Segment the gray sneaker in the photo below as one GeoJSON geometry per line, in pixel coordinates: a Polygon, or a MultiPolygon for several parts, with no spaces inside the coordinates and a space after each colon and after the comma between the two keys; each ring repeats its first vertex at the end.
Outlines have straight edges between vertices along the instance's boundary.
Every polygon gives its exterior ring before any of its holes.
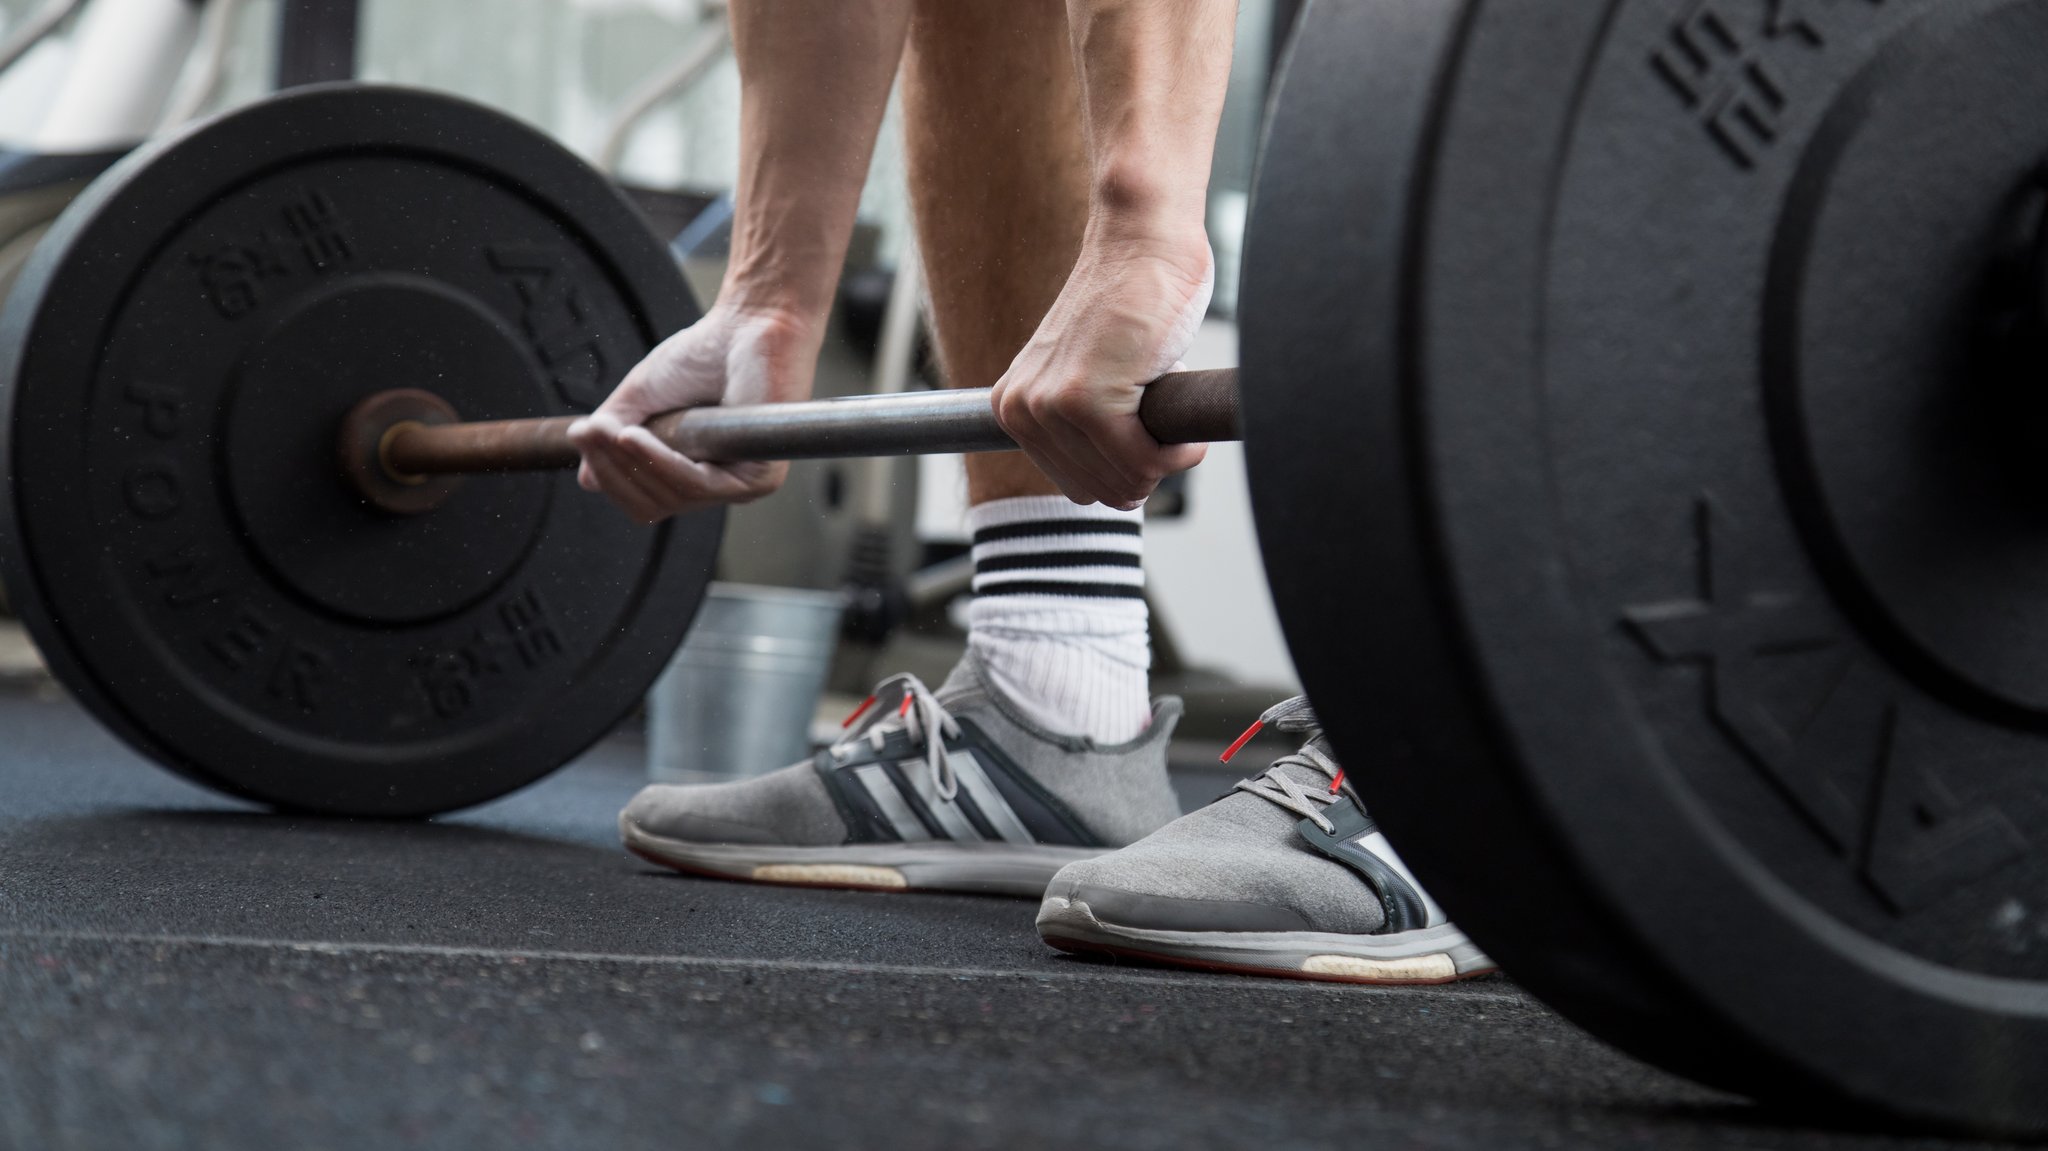
{"type": "Polygon", "coordinates": [[[1062,868],[1048,888],[1036,924],[1045,941],[1065,951],[1110,953],[1195,967],[1322,980],[1383,984],[1441,983],[1490,973],[1496,967],[1444,914],[1405,867],[1348,787],[1305,696],[1266,711],[1259,724],[1306,733],[1307,743],[1213,804],[1189,813],[1129,848],[1062,868]]]}
{"type": "Polygon", "coordinates": [[[1179,809],[1167,775],[1165,749],[1182,707],[1176,698],[1156,700],[1150,726],[1131,742],[1110,746],[1043,730],[983,678],[970,655],[935,693],[909,674],[886,680],[852,718],[841,738],[810,761],[742,782],[693,786],[649,785],[621,812],[623,845],[650,861],[691,873],[771,883],[863,889],[970,891],[1038,897],[1059,868],[1135,841],[1173,819],[1179,809]]]}

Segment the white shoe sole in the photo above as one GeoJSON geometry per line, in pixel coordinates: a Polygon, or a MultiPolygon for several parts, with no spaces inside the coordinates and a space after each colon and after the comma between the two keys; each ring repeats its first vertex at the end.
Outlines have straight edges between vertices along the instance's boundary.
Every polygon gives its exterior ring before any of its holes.
{"type": "Polygon", "coordinates": [[[621,836],[626,849],[649,861],[688,873],[772,884],[879,891],[944,891],[1042,897],[1053,875],[1068,863],[1097,857],[1112,849],[997,843],[960,843],[941,841],[813,847],[698,843],[654,834],[621,817],[621,836]]]}
{"type": "Polygon", "coordinates": [[[1214,970],[1329,981],[1387,985],[1441,984],[1493,973],[1498,967],[1452,924],[1387,935],[1292,932],[1261,933],[1172,931],[1134,928],[1099,921],[1087,903],[1060,897],[1045,898],[1036,922],[1041,935],[1051,945],[1066,951],[1104,953],[1214,970]]]}

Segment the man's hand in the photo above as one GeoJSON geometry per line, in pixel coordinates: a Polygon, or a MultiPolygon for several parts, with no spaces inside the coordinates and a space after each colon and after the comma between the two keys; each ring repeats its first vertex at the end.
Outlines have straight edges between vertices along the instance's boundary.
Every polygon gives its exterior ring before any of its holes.
{"type": "Polygon", "coordinates": [[[997,418],[1045,474],[1074,501],[1134,509],[1168,475],[1197,465],[1206,455],[1202,445],[1162,446],[1146,433],[1137,415],[1144,385],[1175,366],[1192,342],[1213,289],[1214,261],[1205,236],[1206,195],[1215,136],[1228,84],[1237,0],[1066,0],[1076,54],[1090,167],[1090,217],[1074,269],[1053,307],[995,388],[997,418]]]}
{"type": "Polygon", "coordinates": [[[1206,455],[1205,445],[1161,445],[1146,432],[1137,415],[1145,384],[1178,366],[1206,312],[1213,288],[1214,263],[1205,240],[1173,250],[1162,244],[1102,239],[1093,229],[1062,292],[1032,338],[994,388],[997,419],[1036,464],[1071,500],[1128,510],[1139,506],[1166,476],[1197,466],[1206,455]]]}
{"type": "Polygon", "coordinates": [[[741,84],[740,159],[730,255],[717,302],[697,324],[668,338],[633,369],[597,411],[572,426],[569,439],[584,455],[578,481],[587,489],[603,492],[634,518],[648,523],[708,505],[749,501],[777,490],[788,471],[783,463],[712,464],[689,459],[662,444],[641,424],[660,412],[707,405],[797,401],[809,397],[819,348],[909,20],[909,0],[747,0],[728,7],[741,84]]]}
{"type": "Polygon", "coordinates": [[[634,368],[596,412],[572,425],[569,439],[585,456],[577,478],[584,489],[603,492],[638,522],[648,523],[716,504],[748,502],[776,491],[787,475],[787,463],[748,462],[720,464],[692,460],[666,446],[642,425],[649,417],[672,410],[718,404],[762,403],[809,395],[818,342],[805,321],[781,313],[751,311],[719,305],[697,323],[667,339],[634,368]]]}

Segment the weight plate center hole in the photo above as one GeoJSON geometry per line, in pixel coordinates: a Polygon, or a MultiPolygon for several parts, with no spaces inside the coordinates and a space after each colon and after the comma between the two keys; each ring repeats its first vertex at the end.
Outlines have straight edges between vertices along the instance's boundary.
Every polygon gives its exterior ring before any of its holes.
{"type": "Polygon", "coordinates": [[[285,315],[241,358],[225,417],[229,446],[225,466],[229,497],[253,550],[294,593],[323,609],[356,619],[387,623],[414,622],[455,611],[487,594],[512,572],[544,524],[554,476],[526,475],[400,477],[386,467],[383,456],[394,428],[455,423],[468,414],[492,420],[544,414],[543,384],[521,341],[500,317],[456,289],[401,275],[380,274],[344,279],[285,315]],[[407,379],[432,380],[435,390],[386,386],[407,379]]]}

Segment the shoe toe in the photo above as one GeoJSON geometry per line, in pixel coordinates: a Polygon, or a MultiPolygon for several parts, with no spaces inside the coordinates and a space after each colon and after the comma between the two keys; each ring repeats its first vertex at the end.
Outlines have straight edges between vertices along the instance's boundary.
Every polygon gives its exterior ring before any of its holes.
{"type": "Polygon", "coordinates": [[[643,789],[620,814],[622,834],[638,833],[694,843],[739,844],[774,844],[781,841],[774,831],[694,809],[692,792],[700,789],[676,786],[654,785],[643,789]]]}
{"type": "Polygon", "coordinates": [[[729,783],[698,785],[651,785],[642,789],[620,813],[622,835],[638,833],[691,843],[765,845],[814,845],[843,843],[847,829],[810,765],[799,765],[755,778],[729,783]]]}
{"type": "Polygon", "coordinates": [[[619,820],[622,833],[637,831],[654,834],[665,834],[668,820],[679,806],[686,805],[687,801],[677,793],[685,792],[685,788],[667,785],[651,785],[641,789],[620,812],[619,820]]]}
{"type": "Polygon", "coordinates": [[[1070,886],[1065,897],[1072,908],[1083,908],[1098,922],[1136,930],[1186,932],[1284,932],[1309,930],[1311,925],[1304,915],[1286,906],[1243,899],[1209,898],[1189,894],[1171,895],[1126,890],[1101,884],[1081,883],[1070,886]]]}
{"type": "Polygon", "coordinates": [[[1047,896],[1063,899],[1077,910],[1083,905],[1097,922],[1138,930],[1262,932],[1307,930],[1310,921],[1276,892],[1267,892],[1258,872],[1244,873],[1236,852],[1201,851],[1202,844],[1157,835],[1130,847],[1092,859],[1074,862],[1058,871],[1048,888],[1047,896]]]}
{"type": "Polygon", "coordinates": [[[1127,848],[1062,868],[1048,886],[1047,897],[1085,906],[1099,923],[1140,930],[1199,932],[1371,932],[1384,924],[1384,912],[1374,892],[1348,868],[1310,850],[1297,836],[1278,837],[1268,829],[1200,818],[1200,811],[1127,848]]]}

